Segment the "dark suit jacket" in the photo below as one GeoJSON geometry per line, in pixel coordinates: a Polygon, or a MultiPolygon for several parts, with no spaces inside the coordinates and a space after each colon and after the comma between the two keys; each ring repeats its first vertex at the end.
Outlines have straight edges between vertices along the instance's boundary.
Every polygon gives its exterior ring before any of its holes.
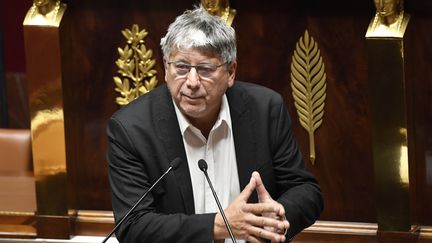
{"type": "MultiPolygon", "coordinates": [[[[163,85],[134,101],[114,114],[108,123],[108,133],[109,145],[108,149],[109,175],[112,192],[113,210],[117,223],[140,197],[166,170],[173,159],[180,157],[183,161],[177,169],[165,177],[143,201],[119,229],[116,234],[120,242],[132,243],[137,242],[188,242],[212,242],[214,218],[215,214],[194,214],[194,201],[188,165],[182,138],[172,100],[166,85],[163,85]]],[[[226,93],[230,109],[240,184],[242,190],[249,181],[251,174],[255,170],[259,172],[267,189],[275,200],[284,205],[290,226],[287,238],[290,238],[317,219],[323,207],[322,196],[317,182],[305,166],[297,143],[290,128],[291,121],[281,96],[275,92],[258,85],[236,81],[233,87],[229,88],[226,93]]],[[[256,194],[249,201],[257,201],[256,194]]]]}

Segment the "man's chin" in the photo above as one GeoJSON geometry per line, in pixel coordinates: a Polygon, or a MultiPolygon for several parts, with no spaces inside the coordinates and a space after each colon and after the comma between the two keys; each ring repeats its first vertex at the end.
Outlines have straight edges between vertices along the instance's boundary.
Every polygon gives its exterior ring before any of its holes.
{"type": "Polygon", "coordinates": [[[186,106],[182,106],[181,109],[182,113],[186,116],[190,118],[200,118],[202,116],[203,112],[203,108],[197,106],[193,106],[189,104],[186,106]]]}

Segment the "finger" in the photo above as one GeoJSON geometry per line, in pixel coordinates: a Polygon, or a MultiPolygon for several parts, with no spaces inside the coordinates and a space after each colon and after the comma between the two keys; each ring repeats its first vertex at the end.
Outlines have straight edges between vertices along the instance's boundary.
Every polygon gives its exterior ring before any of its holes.
{"type": "MultiPolygon", "coordinates": [[[[265,202],[263,203],[271,202],[275,202],[279,204],[279,203],[272,199],[271,195],[270,195],[266,189],[258,172],[254,171],[252,174],[252,179],[253,177],[256,183],[256,188],[259,202],[265,202]]],[[[280,207],[278,212],[276,212],[277,215],[281,217],[285,217],[285,212],[284,208],[280,203],[280,207]]]]}
{"type": "Polygon", "coordinates": [[[278,220],[283,223],[284,227],[284,231],[286,231],[290,226],[289,222],[286,217],[285,215],[279,216],[273,213],[271,214],[263,214],[263,216],[273,218],[277,220],[278,220]]]}
{"type": "Polygon", "coordinates": [[[286,219],[285,212],[285,210],[283,206],[279,203],[275,201],[275,203],[279,206],[276,206],[277,210],[276,209],[275,213],[277,217],[278,218],[282,220],[282,219],[286,219]]]}
{"type": "Polygon", "coordinates": [[[263,239],[258,238],[254,236],[250,235],[246,240],[251,243],[265,243],[265,240],[263,239]]]}
{"type": "Polygon", "coordinates": [[[266,189],[258,172],[254,171],[252,174],[252,178],[254,178],[256,182],[256,188],[258,196],[260,202],[265,202],[270,199],[271,201],[272,199],[270,195],[266,189]]]}
{"type": "Polygon", "coordinates": [[[265,239],[277,242],[283,242],[285,241],[285,237],[283,234],[279,234],[275,232],[266,230],[266,229],[258,227],[251,227],[249,230],[251,234],[261,239],[265,239]]]}
{"type": "Polygon", "coordinates": [[[265,229],[270,231],[277,232],[275,233],[286,235],[287,232],[290,226],[289,222],[286,220],[281,220],[279,224],[279,228],[272,227],[266,226],[264,226],[265,229]]]}
{"type": "Polygon", "coordinates": [[[285,216],[284,214],[283,216],[280,220],[283,222],[285,229],[284,228],[285,233],[283,234],[286,234],[286,232],[289,228],[290,227],[290,223],[289,222],[285,216]]]}
{"type": "Polygon", "coordinates": [[[274,214],[278,215],[281,210],[283,210],[283,206],[278,203],[274,201],[273,202],[263,203],[255,203],[247,204],[243,205],[243,209],[244,211],[252,213],[256,215],[261,215],[266,213],[271,214],[273,213],[274,214]]]}
{"type": "Polygon", "coordinates": [[[251,177],[251,178],[250,182],[246,185],[242,192],[239,194],[238,198],[241,200],[246,202],[249,198],[250,196],[256,188],[256,183],[255,179],[251,177]]]}
{"type": "Polygon", "coordinates": [[[244,218],[244,222],[252,227],[256,227],[263,228],[268,231],[276,232],[281,231],[279,232],[284,232],[288,226],[288,223],[283,221],[272,218],[250,214],[249,214],[244,218]]]}

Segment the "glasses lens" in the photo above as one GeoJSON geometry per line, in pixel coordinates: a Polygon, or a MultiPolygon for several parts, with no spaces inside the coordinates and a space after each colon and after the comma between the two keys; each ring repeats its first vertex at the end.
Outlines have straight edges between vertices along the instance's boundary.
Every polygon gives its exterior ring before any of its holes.
{"type": "Polygon", "coordinates": [[[173,63],[177,74],[180,75],[184,75],[188,73],[191,67],[190,66],[190,65],[182,63],[173,63]]]}
{"type": "Polygon", "coordinates": [[[196,66],[197,73],[202,77],[211,77],[217,69],[219,67],[215,65],[200,65],[196,66]]]}
{"type": "Polygon", "coordinates": [[[188,64],[180,62],[171,62],[168,64],[172,64],[174,67],[177,75],[181,76],[186,75],[189,73],[191,68],[195,68],[199,76],[206,78],[208,78],[212,76],[216,71],[219,67],[223,66],[225,63],[218,65],[207,64],[193,65],[188,64]]]}

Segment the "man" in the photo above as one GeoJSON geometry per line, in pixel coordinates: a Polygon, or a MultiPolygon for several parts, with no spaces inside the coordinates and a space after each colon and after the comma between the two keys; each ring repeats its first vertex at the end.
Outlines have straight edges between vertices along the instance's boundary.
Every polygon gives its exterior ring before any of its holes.
{"type": "Polygon", "coordinates": [[[218,17],[211,16],[201,6],[191,11],[187,11],[171,24],[166,35],[161,41],[164,58],[166,84],[159,87],[134,101],[114,114],[108,125],[109,146],[108,151],[113,208],[116,221],[120,220],[139,198],[166,170],[173,159],[180,157],[183,161],[176,170],[167,176],[143,201],[119,229],[116,234],[120,242],[211,242],[226,239],[229,235],[204,176],[198,167],[198,159],[205,159],[208,164],[208,171],[237,241],[262,242],[268,240],[275,242],[284,242],[315,221],[321,212],[323,205],[321,193],[318,185],[303,163],[299,149],[290,129],[291,122],[281,96],[269,89],[257,85],[234,81],[237,64],[235,32],[218,17]]]}

